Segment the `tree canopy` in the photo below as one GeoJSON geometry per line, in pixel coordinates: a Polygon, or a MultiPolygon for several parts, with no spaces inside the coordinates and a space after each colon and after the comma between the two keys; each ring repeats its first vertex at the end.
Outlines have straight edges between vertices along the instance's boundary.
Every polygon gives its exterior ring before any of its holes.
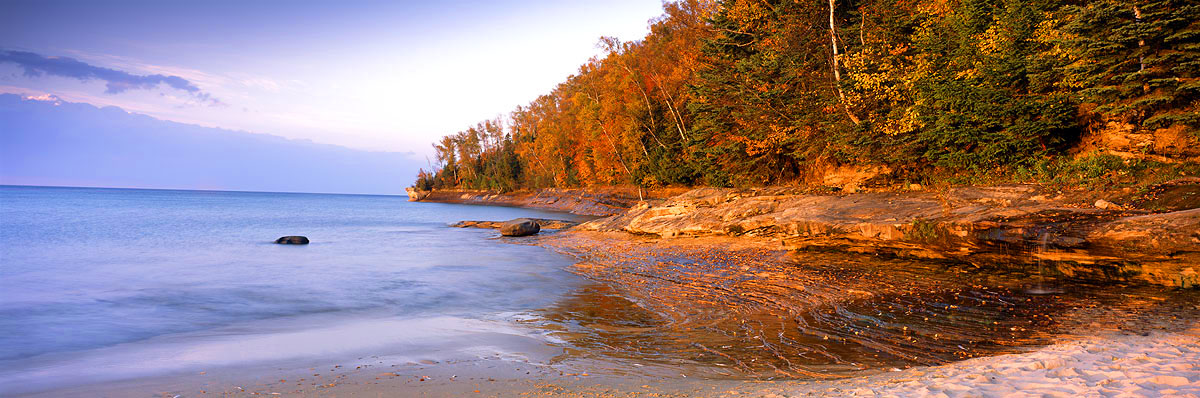
{"type": "Polygon", "coordinates": [[[683,0],[664,3],[664,14],[651,22],[649,35],[637,41],[599,40],[606,54],[592,59],[552,91],[496,120],[485,121],[436,142],[437,170],[422,172],[419,185],[502,190],[529,188],[631,184],[639,186],[684,185],[763,185],[802,180],[825,168],[840,165],[884,165],[898,173],[947,172],[1000,173],[1062,154],[1088,132],[1118,124],[1134,131],[1177,130],[1195,144],[1200,134],[1200,4],[1192,0],[1098,1],[1010,0],[831,0],[825,1],[747,0],[683,0]]]}

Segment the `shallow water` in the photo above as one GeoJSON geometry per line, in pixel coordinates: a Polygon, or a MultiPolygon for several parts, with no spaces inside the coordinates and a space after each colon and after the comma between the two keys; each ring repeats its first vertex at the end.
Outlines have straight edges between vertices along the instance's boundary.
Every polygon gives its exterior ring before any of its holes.
{"type": "Polygon", "coordinates": [[[919,260],[888,259],[870,255],[842,253],[796,253],[742,246],[722,239],[661,241],[652,239],[570,236],[550,238],[550,244],[584,259],[571,270],[594,281],[537,314],[548,328],[559,328],[559,336],[582,349],[580,355],[623,359],[626,364],[664,364],[711,377],[750,378],[835,378],[876,371],[946,363],[969,358],[1018,352],[1059,340],[1108,332],[1136,333],[1185,330],[1200,319],[1200,292],[1135,286],[1093,285],[1044,279],[1030,269],[983,269],[968,265],[919,260]]]}
{"type": "Polygon", "coordinates": [[[505,319],[510,313],[548,305],[581,281],[563,270],[573,259],[537,247],[506,244],[491,230],[448,228],[448,223],[474,219],[501,220],[519,217],[571,219],[571,215],[513,208],[407,202],[407,197],[377,196],[111,189],[0,187],[0,356],[0,393],[7,388],[35,389],[59,386],[65,380],[82,383],[285,359],[348,356],[358,352],[405,353],[434,346],[457,347],[480,334],[530,335],[536,341],[544,340],[534,332],[513,329],[505,319]],[[313,242],[307,246],[277,245],[271,241],[282,235],[307,235],[313,242]]]}

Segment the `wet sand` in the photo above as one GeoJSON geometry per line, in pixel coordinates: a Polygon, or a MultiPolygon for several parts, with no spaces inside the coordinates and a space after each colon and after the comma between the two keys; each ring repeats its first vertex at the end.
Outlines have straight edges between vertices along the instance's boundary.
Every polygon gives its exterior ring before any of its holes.
{"type": "Polygon", "coordinates": [[[258,377],[250,378],[227,371],[162,380],[128,382],[96,388],[79,388],[34,396],[75,397],[416,397],[762,397],[770,398],[814,396],[1007,397],[1145,396],[1200,397],[1200,330],[1180,333],[1153,333],[1149,335],[1113,335],[1061,342],[1031,352],[973,359],[945,365],[875,373],[835,380],[724,380],[566,373],[556,367],[522,362],[485,360],[431,364],[411,364],[394,367],[369,366],[357,369],[331,368],[311,368],[306,375],[283,371],[269,372],[257,371],[258,377]],[[272,379],[290,375],[300,379],[272,379]]]}

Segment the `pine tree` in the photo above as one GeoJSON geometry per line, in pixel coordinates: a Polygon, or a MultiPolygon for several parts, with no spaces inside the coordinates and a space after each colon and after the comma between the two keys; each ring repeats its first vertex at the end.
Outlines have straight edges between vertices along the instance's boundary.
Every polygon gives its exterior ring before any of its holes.
{"type": "Polygon", "coordinates": [[[1182,126],[1194,132],[1200,125],[1200,110],[1197,106],[1200,94],[1200,5],[1194,1],[1168,0],[1131,2],[1107,0],[1094,2],[1072,8],[1073,17],[1063,30],[1071,35],[1066,45],[1073,55],[1071,64],[1065,68],[1069,84],[1078,91],[1084,101],[1097,105],[1095,111],[1113,120],[1126,122],[1145,129],[1155,129],[1182,126]]]}

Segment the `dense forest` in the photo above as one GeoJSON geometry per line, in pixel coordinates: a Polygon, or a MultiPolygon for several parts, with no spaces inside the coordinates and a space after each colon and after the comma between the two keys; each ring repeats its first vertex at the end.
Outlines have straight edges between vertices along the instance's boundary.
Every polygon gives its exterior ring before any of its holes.
{"type": "Polygon", "coordinates": [[[665,14],[651,22],[649,35],[633,42],[602,37],[603,56],[592,59],[552,91],[498,119],[485,121],[435,142],[437,169],[419,173],[419,188],[513,189],[631,184],[646,187],[669,185],[749,186],[807,182],[838,166],[879,166],[889,178],[917,181],[934,177],[1002,179],[1052,177],[1079,163],[1129,165],[1131,157],[1093,156],[1082,160],[1077,149],[1088,136],[1104,134],[1149,137],[1148,143],[1133,144],[1134,160],[1192,164],[1200,153],[1200,4],[1195,0],[1097,1],[1071,0],[682,0],[663,4],[665,14]]]}

